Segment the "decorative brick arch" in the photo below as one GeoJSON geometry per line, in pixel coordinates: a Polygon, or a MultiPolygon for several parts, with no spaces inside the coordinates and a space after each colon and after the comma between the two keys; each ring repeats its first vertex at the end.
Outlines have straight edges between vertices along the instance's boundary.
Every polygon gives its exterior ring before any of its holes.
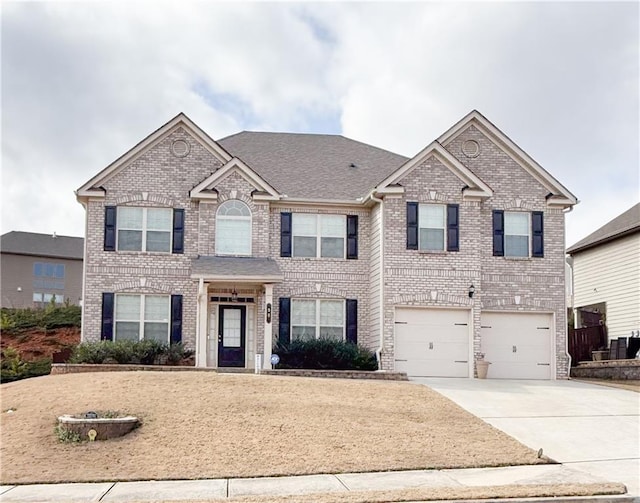
{"type": "Polygon", "coordinates": [[[147,192],[141,192],[137,193],[126,193],[116,198],[116,204],[120,205],[129,203],[144,202],[153,203],[165,207],[174,207],[174,202],[172,199],[162,195],[154,194],[150,194],[147,192]]]}
{"type": "Polygon", "coordinates": [[[318,283],[313,287],[308,287],[306,286],[296,289],[291,292],[291,297],[300,297],[304,296],[316,298],[341,298],[345,299],[349,296],[347,291],[328,286],[323,283],[318,283]]]}
{"type": "Polygon", "coordinates": [[[118,292],[145,293],[154,292],[166,294],[170,294],[171,290],[161,283],[155,280],[146,278],[139,278],[139,280],[130,280],[117,282],[114,286],[113,291],[118,292]]]}
{"type": "Polygon", "coordinates": [[[434,290],[430,292],[419,294],[396,295],[392,299],[393,304],[429,306],[433,307],[444,306],[473,307],[473,301],[468,297],[452,295],[434,290]]]}

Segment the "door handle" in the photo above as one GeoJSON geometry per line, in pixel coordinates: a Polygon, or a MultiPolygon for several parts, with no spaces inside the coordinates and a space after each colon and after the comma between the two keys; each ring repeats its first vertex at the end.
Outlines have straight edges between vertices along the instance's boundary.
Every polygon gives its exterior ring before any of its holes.
{"type": "Polygon", "coordinates": [[[222,343],[222,334],[219,334],[218,337],[218,342],[221,343],[222,343]]]}

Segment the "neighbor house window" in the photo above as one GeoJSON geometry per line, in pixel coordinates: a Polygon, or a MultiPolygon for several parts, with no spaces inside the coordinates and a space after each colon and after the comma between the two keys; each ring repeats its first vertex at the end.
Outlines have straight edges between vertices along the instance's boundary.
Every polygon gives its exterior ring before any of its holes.
{"type": "Polygon", "coordinates": [[[302,257],[344,258],[345,253],[346,219],[345,215],[329,215],[299,214],[292,214],[293,256],[302,257]]]}
{"type": "Polygon", "coordinates": [[[47,293],[33,292],[33,302],[40,306],[45,304],[49,304],[54,301],[57,304],[61,304],[65,302],[64,294],[60,293],[55,294],[53,293],[47,293]]]}
{"type": "Polygon", "coordinates": [[[171,252],[172,221],[173,213],[172,209],[161,208],[117,207],[117,250],[125,251],[171,252]]]}
{"type": "Polygon", "coordinates": [[[33,277],[34,275],[33,285],[34,289],[59,290],[63,290],[64,286],[65,268],[64,264],[35,262],[33,266],[33,277]]]}
{"type": "Polygon", "coordinates": [[[232,255],[251,256],[252,223],[250,208],[244,202],[237,200],[228,200],[219,207],[216,218],[216,238],[215,242],[216,254],[223,255],[232,255]]]}
{"type": "Polygon", "coordinates": [[[291,340],[300,339],[304,340],[322,338],[326,338],[340,340],[344,340],[345,321],[345,303],[341,300],[311,300],[291,299],[291,340]]]}
{"type": "Polygon", "coordinates": [[[119,294],[115,295],[115,323],[114,340],[128,340],[137,341],[145,339],[157,341],[163,343],[169,343],[170,313],[170,296],[150,295],[119,294]]]}
{"type": "Polygon", "coordinates": [[[504,212],[504,255],[508,257],[529,257],[530,228],[529,213],[519,212],[504,212]]]}
{"type": "Polygon", "coordinates": [[[443,205],[429,204],[421,204],[419,207],[419,250],[441,251],[445,251],[446,239],[446,207],[443,205]]]}

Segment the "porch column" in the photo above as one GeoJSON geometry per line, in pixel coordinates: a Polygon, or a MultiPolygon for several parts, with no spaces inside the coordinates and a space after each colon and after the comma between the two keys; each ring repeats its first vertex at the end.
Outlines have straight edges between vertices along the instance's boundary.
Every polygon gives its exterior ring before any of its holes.
{"type": "Polygon", "coordinates": [[[273,284],[265,284],[265,307],[264,314],[265,318],[264,335],[263,367],[263,369],[270,370],[272,367],[270,360],[273,341],[273,329],[272,331],[273,323],[273,284]]]}
{"type": "Polygon", "coordinates": [[[202,278],[200,279],[198,289],[196,309],[196,367],[207,367],[207,299],[208,301],[207,289],[202,278]]]}

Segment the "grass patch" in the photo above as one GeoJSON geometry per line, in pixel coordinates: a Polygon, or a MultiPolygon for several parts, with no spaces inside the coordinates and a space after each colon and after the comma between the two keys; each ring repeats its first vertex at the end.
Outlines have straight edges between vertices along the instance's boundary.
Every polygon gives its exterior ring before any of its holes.
{"type": "Polygon", "coordinates": [[[255,375],[218,374],[209,372],[156,372],[151,371],[53,375],[1,386],[2,401],[17,409],[13,414],[1,414],[1,484],[242,477],[420,469],[436,469],[534,464],[547,462],[533,451],[426,387],[404,382],[336,380],[255,375]],[[64,414],[90,410],[126,410],[143,419],[146,426],[118,439],[72,445],[62,443],[51,433],[52,421],[64,414]]]}

